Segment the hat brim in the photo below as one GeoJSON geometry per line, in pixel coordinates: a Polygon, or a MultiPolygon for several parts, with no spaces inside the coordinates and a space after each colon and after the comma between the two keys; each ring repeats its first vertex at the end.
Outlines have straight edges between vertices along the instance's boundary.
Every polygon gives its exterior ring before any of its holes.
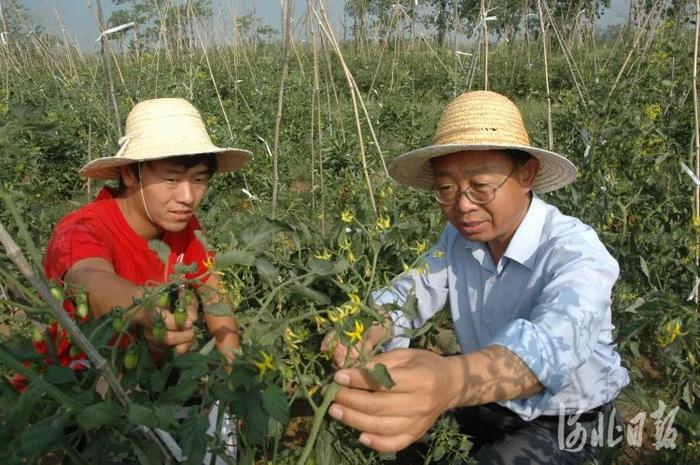
{"type": "Polygon", "coordinates": [[[243,149],[211,147],[213,148],[196,153],[175,153],[157,157],[152,157],[146,156],[142,158],[106,157],[94,160],[85,165],[79,170],[79,174],[84,177],[103,180],[115,180],[119,179],[119,167],[139,162],[152,161],[187,156],[191,156],[211,153],[217,155],[217,173],[239,171],[251,162],[253,157],[252,152],[243,149]]]}
{"type": "Polygon", "coordinates": [[[529,146],[518,145],[480,144],[447,144],[443,145],[434,145],[418,149],[402,154],[391,161],[388,168],[390,176],[399,183],[412,187],[425,190],[431,190],[434,183],[430,160],[441,156],[464,151],[509,150],[517,150],[525,152],[539,160],[540,166],[532,187],[533,191],[539,194],[553,191],[574,182],[577,174],[577,169],[568,159],[554,152],[529,146]]]}

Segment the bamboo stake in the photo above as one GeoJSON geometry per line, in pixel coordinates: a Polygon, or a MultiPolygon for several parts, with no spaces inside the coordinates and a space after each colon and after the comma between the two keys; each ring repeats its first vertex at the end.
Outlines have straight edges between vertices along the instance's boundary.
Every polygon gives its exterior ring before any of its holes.
{"type": "Polygon", "coordinates": [[[548,69],[547,48],[546,33],[545,22],[541,2],[543,0],[537,0],[537,4],[539,17],[542,44],[543,48],[545,71],[545,86],[547,102],[548,120],[548,146],[549,150],[553,150],[554,143],[553,136],[552,116],[551,101],[551,97],[549,83],[549,74],[548,69]]]}
{"type": "Polygon", "coordinates": [[[488,29],[487,25],[486,16],[485,0],[481,0],[480,5],[480,15],[482,23],[483,29],[483,36],[484,58],[484,90],[488,91],[489,86],[488,85],[488,29]]]}
{"type": "MultiPolygon", "coordinates": [[[[80,330],[73,319],[68,315],[57,300],[53,298],[47,286],[39,277],[28,262],[20,249],[5,228],[2,222],[0,222],[0,241],[6,250],[6,254],[48,305],[49,312],[68,333],[72,341],[86,354],[92,365],[105,379],[118,401],[127,408],[131,403],[129,397],[120,384],[107,361],[93,346],[80,330]]],[[[147,437],[158,446],[168,464],[171,464],[171,456],[169,452],[151,429],[144,426],[147,437]]]]}
{"type": "Polygon", "coordinates": [[[638,46],[643,32],[646,28],[649,21],[654,14],[657,8],[664,4],[666,0],[658,0],[646,16],[641,27],[638,28],[632,45],[626,57],[606,98],[603,108],[607,110],[608,103],[628,65],[631,58],[638,46]]]}
{"type": "MultiPolygon", "coordinates": [[[[315,120],[316,128],[317,145],[319,172],[320,204],[320,217],[321,235],[325,238],[325,178],[323,166],[323,153],[321,149],[323,145],[321,121],[320,84],[319,73],[319,64],[318,53],[319,39],[316,34],[316,27],[309,20],[312,36],[313,58],[314,69],[313,80],[312,109],[312,121],[315,120]]],[[[307,7],[310,14],[311,9],[311,0],[307,0],[308,2],[307,7]]],[[[314,137],[313,138],[314,129],[312,126],[312,149],[314,137]]]]}
{"type": "Polygon", "coordinates": [[[275,124],[273,147],[273,186],[271,212],[272,219],[276,218],[277,201],[279,188],[279,136],[283,107],[285,83],[287,79],[289,64],[289,60],[291,36],[291,20],[293,8],[293,0],[286,0],[286,6],[284,20],[284,33],[285,33],[282,52],[283,58],[277,105],[277,110],[275,124]]]}
{"type": "MultiPolygon", "coordinates": [[[[695,133],[695,171],[696,175],[700,175],[700,111],[699,107],[697,79],[698,73],[698,57],[700,37],[700,0],[696,0],[696,19],[695,23],[696,27],[694,49],[693,72],[693,89],[694,111],[695,133]]],[[[700,186],[695,186],[695,219],[700,218],[700,186]]],[[[696,255],[695,260],[696,266],[700,265],[700,235],[696,234],[696,255]]],[[[699,292],[695,291],[695,301],[697,309],[700,301],[699,292]]],[[[695,283],[697,284],[698,277],[695,275],[695,283]]]]}
{"type": "Polygon", "coordinates": [[[98,24],[100,31],[101,54],[106,73],[107,73],[109,86],[109,93],[114,112],[116,124],[116,127],[119,138],[123,135],[121,127],[121,121],[115,93],[114,83],[111,66],[111,60],[106,56],[105,51],[106,47],[108,47],[108,40],[107,36],[103,34],[105,30],[105,26],[101,0],[96,0],[98,15],[98,24]]]}
{"type": "Polygon", "coordinates": [[[544,10],[547,14],[549,21],[548,25],[551,25],[559,44],[563,54],[576,88],[577,92],[584,107],[587,107],[587,100],[588,94],[581,74],[570,51],[570,47],[567,45],[559,31],[554,18],[546,1],[544,0],[544,10]],[[578,82],[580,78],[581,83],[578,82]],[[586,98],[583,97],[585,93],[586,98]]]}
{"type": "Polygon", "coordinates": [[[357,104],[359,93],[355,85],[351,74],[346,64],[339,46],[336,40],[325,12],[323,0],[319,0],[319,5],[321,13],[321,18],[315,10],[313,11],[323,31],[327,36],[331,44],[334,48],[343,68],[350,91],[353,107],[360,151],[361,161],[363,172],[367,186],[370,204],[375,215],[378,216],[378,212],[375,201],[365,153],[364,143],[357,104]]]}

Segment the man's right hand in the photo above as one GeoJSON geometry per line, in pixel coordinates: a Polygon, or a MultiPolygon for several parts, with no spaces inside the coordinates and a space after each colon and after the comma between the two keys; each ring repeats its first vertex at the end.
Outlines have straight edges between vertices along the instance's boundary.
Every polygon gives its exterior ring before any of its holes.
{"type": "Polygon", "coordinates": [[[199,304],[195,301],[188,304],[187,310],[187,318],[182,325],[178,325],[175,320],[175,315],[168,310],[156,307],[156,310],[148,313],[144,310],[140,311],[135,318],[136,322],[144,327],[144,336],[152,349],[163,352],[165,349],[172,348],[176,354],[184,354],[188,352],[195,337],[194,324],[197,320],[198,316],[197,311],[199,304]],[[162,338],[157,338],[154,334],[154,327],[156,333],[163,331],[162,327],[165,327],[165,333],[162,338]]]}

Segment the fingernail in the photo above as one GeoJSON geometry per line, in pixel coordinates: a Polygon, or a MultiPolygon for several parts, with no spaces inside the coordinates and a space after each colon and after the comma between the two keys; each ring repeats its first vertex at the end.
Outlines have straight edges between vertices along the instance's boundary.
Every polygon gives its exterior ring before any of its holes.
{"type": "Polygon", "coordinates": [[[334,381],[339,384],[342,385],[348,385],[350,382],[350,378],[348,374],[346,373],[341,372],[337,372],[334,376],[334,381]]]}
{"type": "Polygon", "coordinates": [[[371,442],[370,438],[366,435],[365,434],[361,434],[359,438],[359,442],[368,447],[370,446],[371,442]]]}
{"type": "Polygon", "coordinates": [[[342,409],[335,404],[334,404],[329,408],[328,412],[330,416],[337,420],[342,420],[343,412],[342,414],[342,409]]]}

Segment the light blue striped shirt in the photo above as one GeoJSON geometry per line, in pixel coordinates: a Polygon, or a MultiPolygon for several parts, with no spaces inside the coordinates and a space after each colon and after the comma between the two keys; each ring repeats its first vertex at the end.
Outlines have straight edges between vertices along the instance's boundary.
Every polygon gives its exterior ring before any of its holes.
{"type": "Polygon", "coordinates": [[[387,349],[409,346],[404,328],[418,328],[448,303],[456,334],[463,354],[492,345],[504,346],[522,359],[545,388],[541,393],[524,399],[499,402],[528,421],[542,415],[559,415],[561,405],[568,414],[591,409],[616,398],[621,389],[629,383],[628,372],[622,365],[612,338],[611,289],[619,274],[618,263],[607,251],[592,228],[575,218],[563,215],[558,209],[534,195],[528,212],[512,238],[502,258],[495,265],[486,244],[467,240],[450,224],[446,226],[438,243],[426,253],[418,267],[397,277],[391,285],[374,293],[373,298],[376,304],[396,303],[401,308],[412,290],[416,293],[418,317],[409,321],[400,310],[392,312],[396,337],[388,343],[387,349]]]}

